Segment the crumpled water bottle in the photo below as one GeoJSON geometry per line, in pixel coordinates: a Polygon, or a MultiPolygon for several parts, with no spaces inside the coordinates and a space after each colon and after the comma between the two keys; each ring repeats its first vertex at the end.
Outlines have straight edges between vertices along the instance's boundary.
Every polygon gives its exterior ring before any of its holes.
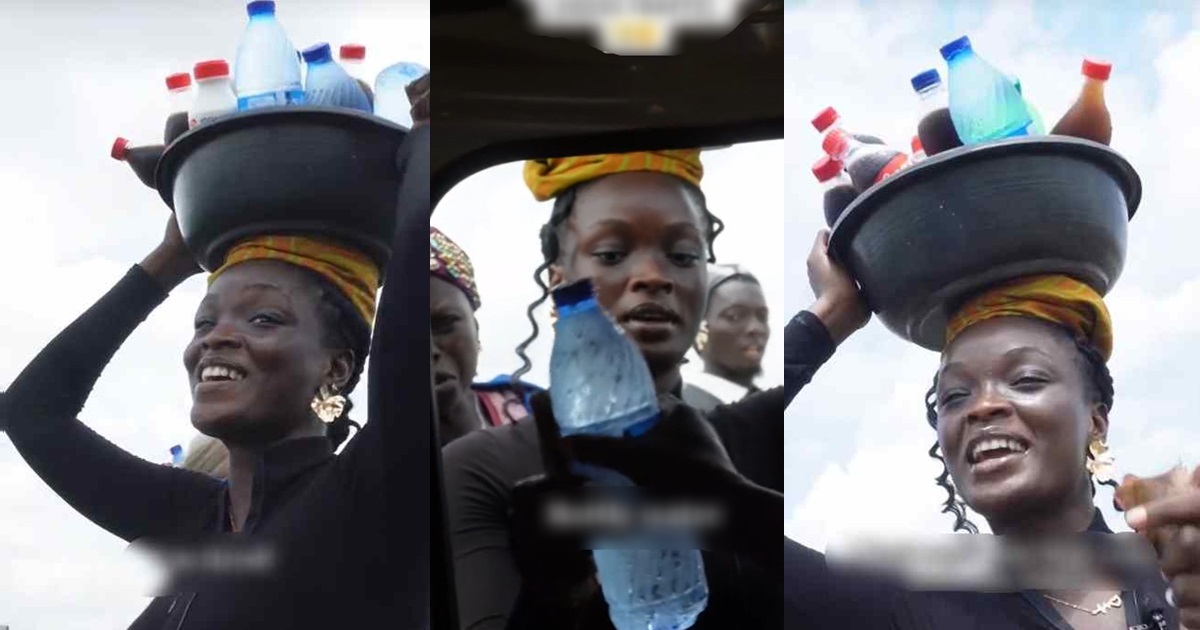
{"type": "Polygon", "coordinates": [[[406,127],[412,127],[411,106],[405,87],[429,73],[429,69],[419,64],[406,62],[401,62],[388,67],[377,75],[375,86],[374,114],[406,127]]]}
{"type": "MultiPolygon", "coordinates": [[[[643,356],[614,321],[600,309],[590,281],[583,280],[555,290],[552,296],[558,312],[550,368],[552,407],[562,435],[638,436],[651,428],[660,418],[653,378],[643,356]]],[[[708,604],[708,590],[701,553],[686,541],[643,540],[620,540],[607,549],[602,541],[593,552],[598,578],[608,606],[610,618],[617,630],[681,630],[691,627],[708,604]]],[[[614,471],[578,469],[604,485],[633,485],[630,481],[614,471]]]]}

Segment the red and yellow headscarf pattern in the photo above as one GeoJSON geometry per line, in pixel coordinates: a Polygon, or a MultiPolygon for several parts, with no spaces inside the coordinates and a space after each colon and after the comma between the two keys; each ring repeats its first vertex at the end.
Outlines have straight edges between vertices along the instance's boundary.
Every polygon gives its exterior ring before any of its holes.
{"type": "Polygon", "coordinates": [[[541,159],[527,161],[524,168],[524,178],[528,187],[538,201],[546,201],[554,198],[570,187],[609,175],[628,172],[655,172],[673,175],[698,186],[703,176],[703,166],[700,160],[701,149],[688,149],[609,154],[541,159]]]}
{"type": "Polygon", "coordinates": [[[261,236],[244,240],[231,249],[223,265],[208,277],[209,284],[231,267],[244,262],[255,260],[276,260],[311,270],[326,279],[345,295],[368,324],[373,324],[381,273],[379,268],[368,256],[325,239],[303,236],[261,236]]]}
{"type": "Polygon", "coordinates": [[[990,319],[1014,316],[1032,318],[1066,326],[1095,345],[1106,361],[1110,358],[1113,348],[1113,333],[1111,316],[1101,296],[1088,285],[1064,275],[1040,275],[1020,278],[993,287],[967,301],[950,320],[947,327],[946,344],[951,343],[958,335],[971,326],[990,319]]]}

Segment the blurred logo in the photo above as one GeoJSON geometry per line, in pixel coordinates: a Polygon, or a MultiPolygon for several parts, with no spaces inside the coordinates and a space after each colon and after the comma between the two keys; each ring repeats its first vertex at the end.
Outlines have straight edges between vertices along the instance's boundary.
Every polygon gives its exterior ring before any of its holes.
{"type": "Polygon", "coordinates": [[[752,0],[523,0],[533,15],[531,29],[538,33],[557,35],[587,34],[593,38],[593,45],[604,52],[622,55],[668,55],[675,54],[679,38],[686,34],[700,34],[715,37],[724,36],[740,23],[749,8],[755,4],[752,0]]]}

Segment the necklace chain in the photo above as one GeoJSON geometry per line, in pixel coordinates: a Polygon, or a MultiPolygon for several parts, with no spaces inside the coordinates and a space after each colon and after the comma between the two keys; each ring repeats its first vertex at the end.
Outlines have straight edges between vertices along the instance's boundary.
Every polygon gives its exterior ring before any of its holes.
{"type": "Polygon", "coordinates": [[[1120,593],[1115,594],[1109,599],[1097,604],[1094,608],[1088,609],[1070,602],[1043,593],[1042,596],[1051,601],[1095,616],[1107,614],[1110,609],[1122,607],[1123,601],[1120,593]]]}

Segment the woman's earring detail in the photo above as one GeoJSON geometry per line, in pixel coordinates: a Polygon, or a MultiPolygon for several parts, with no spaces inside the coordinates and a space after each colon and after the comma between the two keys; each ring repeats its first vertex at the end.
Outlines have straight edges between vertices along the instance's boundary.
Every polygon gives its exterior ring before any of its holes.
{"type": "Polygon", "coordinates": [[[695,340],[695,348],[698,353],[703,352],[706,347],[708,339],[708,329],[706,321],[702,321],[695,340]]]}
{"type": "Polygon", "coordinates": [[[315,397],[312,403],[312,408],[321,421],[327,424],[334,422],[342,413],[345,407],[346,401],[345,397],[338,394],[336,386],[330,385],[325,385],[321,387],[319,395],[315,397]]]}
{"type": "Polygon", "coordinates": [[[1087,470],[1097,481],[1103,483],[1114,480],[1115,459],[1104,440],[1099,437],[1093,437],[1089,443],[1088,448],[1090,456],[1087,460],[1086,465],[1087,470]]]}

